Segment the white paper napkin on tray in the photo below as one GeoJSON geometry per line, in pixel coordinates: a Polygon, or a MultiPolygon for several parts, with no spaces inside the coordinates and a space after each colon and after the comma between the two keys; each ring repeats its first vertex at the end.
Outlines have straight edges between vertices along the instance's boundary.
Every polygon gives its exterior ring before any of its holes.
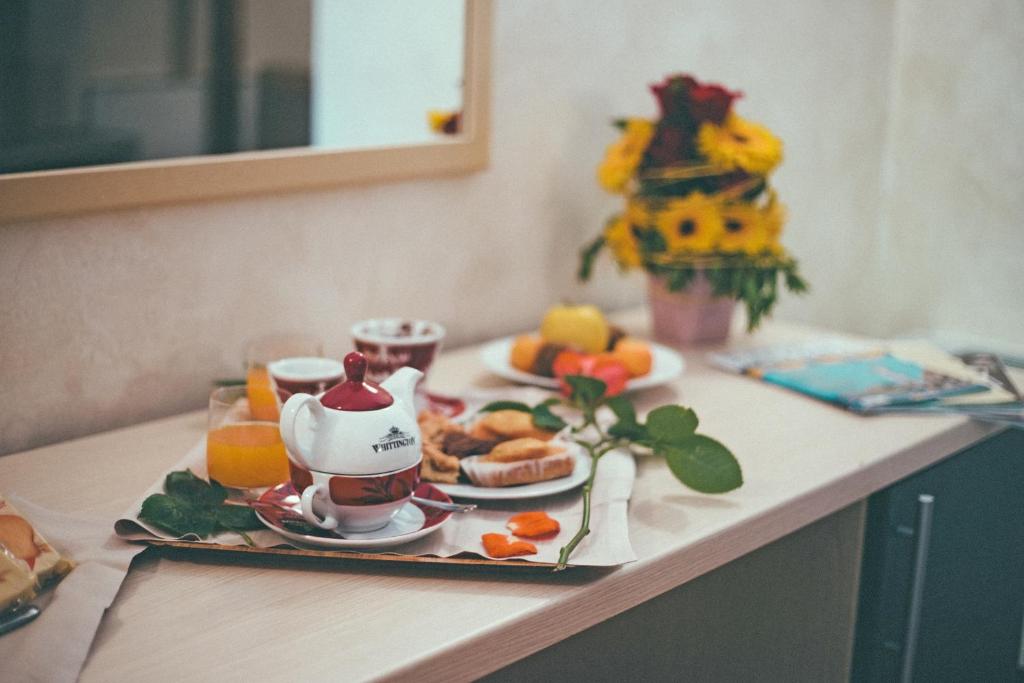
{"type": "Polygon", "coordinates": [[[43,608],[39,617],[27,625],[0,637],[0,681],[75,681],[78,677],[104,613],[113,601],[135,555],[144,550],[143,546],[127,543],[110,535],[109,519],[90,519],[53,512],[11,494],[4,494],[58,551],[75,561],[76,567],[52,591],[48,591],[33,602],[43,608]]]}
{"type": "MultiPolygon", "coordinates": [[[[508,533],[505,524],[513,513],[531,510],[543,510],[560,522],[561,531],[555,538],[535,542],[539,554],[518,558],[538,562],[556,562],[560,548],[575,534],[581,521],[583,509],[581,492],[578,488],[560,494],[523,500],[478,502],[479,509],[470,513],[454,513],[439,531],[407,544],[376,552],[422,556],[450,557],[468,552],[485,557],[480,537],[485,533],[508,533]]],[[[590,566],[614,566],[634,561],[636,557],[629,542],[627,510],[636,470],[632,455],[623,451],[612,451],[601,458],[592,494],[591,533],[580,543],[570,560],[570,564],[590,566]]],[[[115,524],[116,534],[127,540],[178,539],[138,520],[137,515],[145,498],[152,493],[163,492],[163,478],[152,484],[115,524]]],[[[549,393],[529,388],[515,388],[476,392],[462,397],[466,402],[468,413],[491,400],[504,399],[534,403],[549,397],[549,393]]],[[[170,471],[190,469],[199,476],[206,478],[205,441],[201,439],[170,471]]],[[[248,534],[257,547],[298,547],[268,528],[248,534]]],[[[242,545],[243,539],[235,533],[222,533],[202,541],[213,544],[242,545]]]]}

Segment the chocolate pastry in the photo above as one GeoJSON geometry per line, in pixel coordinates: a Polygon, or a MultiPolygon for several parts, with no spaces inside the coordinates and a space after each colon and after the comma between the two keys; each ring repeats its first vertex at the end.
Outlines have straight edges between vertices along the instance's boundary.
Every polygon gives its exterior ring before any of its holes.
{"type": "Polygon", "coordinates": [[[496,439],[481,439],[467,434],[455,432],[449,432],[444,435],[441,446],[442,450],[446,453],[460,458],[468,456],[489,453],[500,441],[496,439]]]}

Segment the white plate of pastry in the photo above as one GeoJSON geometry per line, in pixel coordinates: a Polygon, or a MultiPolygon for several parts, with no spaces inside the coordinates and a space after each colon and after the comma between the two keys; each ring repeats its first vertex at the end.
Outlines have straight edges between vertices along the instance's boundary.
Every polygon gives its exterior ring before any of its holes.
{"type": "MultiPolygon", "coordinates": [[[[576,444],[566,442],[568,456],[572,461],[573,467],[571,473],[564,477],[514,485],[488,487],[467,483],[446,484],[440,483],[433,484],[452,498],[483,500],[518,500],[551,495],[571,490],[582,485],[590,474],[590,460],[581,447],[576,444]]],[[[467,468],[467,461],[479,459],[484,456],[472,456],[464,459],[463,468],[467,468]]],[[[489,463],[477,461],[477,465],[486,469],[489,463]]]]}
{"type": "Polygon", "coordinates": [[[424,447],[421,477],[452,497],[482,500],[516,500],[556,494],[578,487],[586,481],[590,472],[590,459],[582,447],[566,438],[564,433],[545,432],[534,427],[529,413],[506,409],[476,416],[466,424],[452,421],[438,414],[421,414],[420,423],[424,447]]]}

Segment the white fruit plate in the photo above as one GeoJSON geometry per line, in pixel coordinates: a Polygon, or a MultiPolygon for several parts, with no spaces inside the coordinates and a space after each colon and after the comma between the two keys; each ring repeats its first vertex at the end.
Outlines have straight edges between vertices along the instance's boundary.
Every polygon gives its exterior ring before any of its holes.
{"type": "MultiPolygon", "coordinates": [[[[559,387],[556,379],[522,371],[511,366],[509,361],[511,349],[516,337],[506,337],[487,344],[481,349],[481,357],[484,364],[490,371],[502,377],[516,382],[554,389],[559,387]]],[[[652,369],[648,374],[628,380],[625,391],[634,391],[664,384],[673,380],[681,375],[685,367],[685,361],[682,355],[670,348],[653,342],[648,342],[652,353],[652,369]]]]}

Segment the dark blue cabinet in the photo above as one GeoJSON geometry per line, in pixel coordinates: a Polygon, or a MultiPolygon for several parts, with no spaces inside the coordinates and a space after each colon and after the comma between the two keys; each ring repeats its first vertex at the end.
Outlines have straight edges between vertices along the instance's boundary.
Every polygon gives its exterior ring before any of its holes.
{"type": "Polygon", "coordinates": [[[1024,442],[1024,430],[1008,429],[876,494],[869,499],[852,674],[853,681],[1024,681],[1024,442]]]}

